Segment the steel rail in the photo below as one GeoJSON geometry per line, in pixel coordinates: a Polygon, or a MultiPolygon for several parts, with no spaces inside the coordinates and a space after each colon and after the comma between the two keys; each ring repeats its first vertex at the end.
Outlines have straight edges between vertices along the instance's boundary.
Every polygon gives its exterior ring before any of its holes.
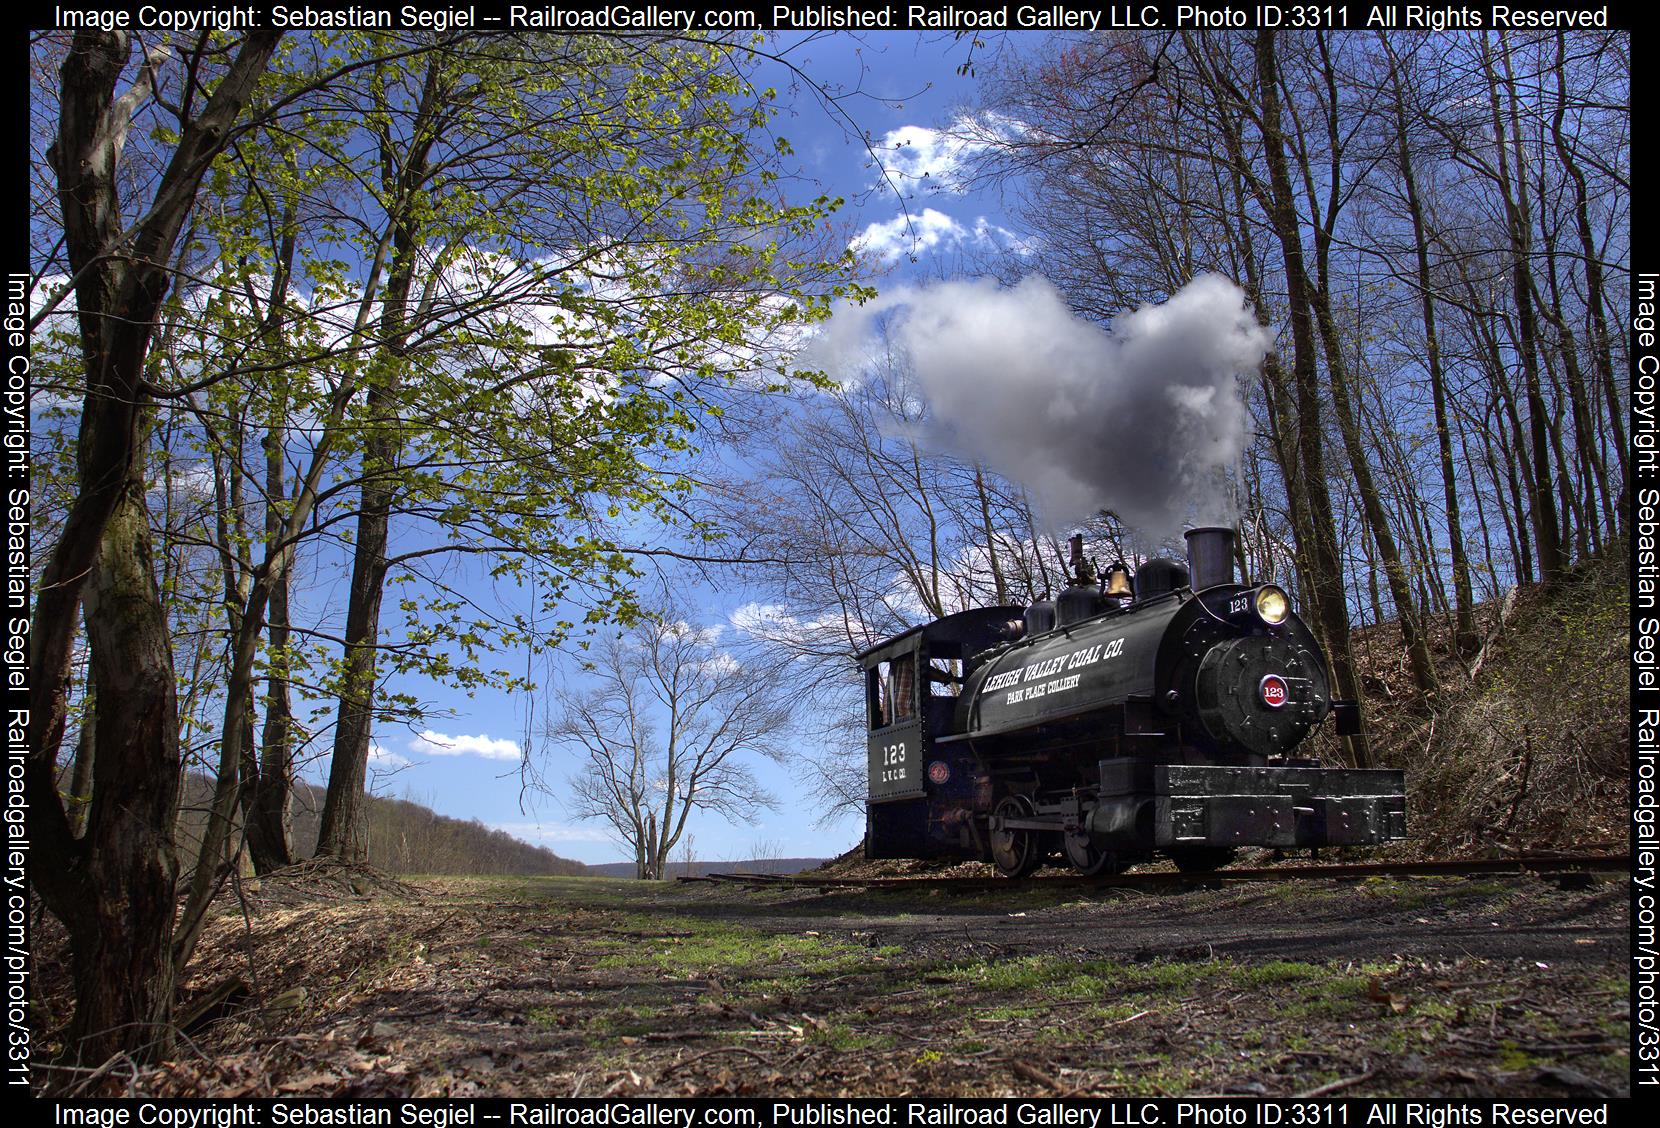
{"type": "Polygon", "coordinates": [[[865,878],[716,872],[695,876],[682,876],[677,880],[737,883],[746,885],[815,888],[941,889],[964,890],[989,889],[1135,888],[1177,884],[1210,885],[1235,882],[1365,878],[1374,876],[1449,877],[1512,873],[1582,871],[1629,872],[1632,859],[1621,853],[1401,862],[1322,864],[1222,869],[1201,873],[1163,871],[1086,877],[1075,873],[1020,879],[997,877],[880,877],[865,878]]]}

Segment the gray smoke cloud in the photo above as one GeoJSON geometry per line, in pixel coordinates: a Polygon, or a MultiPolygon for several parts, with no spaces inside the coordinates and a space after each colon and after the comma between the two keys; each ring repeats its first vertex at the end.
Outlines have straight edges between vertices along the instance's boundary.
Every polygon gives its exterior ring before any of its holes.
{"type": "Polygon", "coordinates": [[[1250,420],[1236,385],[1239,376],[1257,371],[1273,339],[1257,322],[1241,289],[1227,278],[1209,273],[1196,278],[1166,301],[1119,315],[1110,333],[1073,315],[1051,283],[1036,275],[1007,290],[989,282],[953,282],[894,291],[866,305],[841,309],[802,359],[835,375],[857,370],[857,357],[867,355],[873,320],[887,315],[892,341],[902,349],[931,408],[931,438],[957,455],[981,461],[1027,488],[1046,523],[1068,524],[1105,507],[1155,541],[1176,533],[1184,520],[1228,524],[1236,517],[1223,472],[1236,465],[1248,440],[1250,420]]]}

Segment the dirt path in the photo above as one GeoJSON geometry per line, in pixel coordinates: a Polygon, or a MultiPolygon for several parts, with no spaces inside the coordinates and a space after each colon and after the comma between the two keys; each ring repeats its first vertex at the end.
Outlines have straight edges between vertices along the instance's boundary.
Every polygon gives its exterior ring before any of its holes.
{"type": "Polygon", "coordinates": [[[202,990],[234,973],[248,979],[261,1006],[208,1028],[176,1062],[135,1082],[137,1091],[181,1094],[434,1095],[767,1094],[1296,1094],[1341,1082],[1344,1095],[1608,1095],[1629,1091],[1626,882],[1602,877],[1579,889],[1520,878],[1378,880],[1158,893],[1031,891],[986,895],[790,891],[584,879],[420,881],[418,896],[311,900],[267,889],[248,920],[230,911],[215,922],[189,985],[202,990]]]}

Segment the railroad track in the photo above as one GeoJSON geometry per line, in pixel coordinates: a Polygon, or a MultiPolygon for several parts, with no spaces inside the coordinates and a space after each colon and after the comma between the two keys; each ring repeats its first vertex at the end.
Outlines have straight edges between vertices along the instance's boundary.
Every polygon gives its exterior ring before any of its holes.
{"type": "Polygon", "coordinates": [[[1205,873],[1162,871],[1086,877],[1070,873],[1016,880],[999,877],[844,878],[748,873],[711,873],[677,880],[809,888],[941,889],[964,891],[995,889],[1144,888],[1178,885],[1209,885],[1240,882],[1362,878],[1374,876],[1466,876],[1512,873],[1628,872],[1632,861],[1626,854],[1562,854],[1493,859],[1299,865],[1274,867],[1225,868],[1205,873]]]}

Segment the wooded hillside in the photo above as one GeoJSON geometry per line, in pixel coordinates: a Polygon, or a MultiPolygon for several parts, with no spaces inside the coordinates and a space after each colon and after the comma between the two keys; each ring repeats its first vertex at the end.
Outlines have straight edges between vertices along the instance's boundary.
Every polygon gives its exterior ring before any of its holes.
{"type": "MultiPolygon", "coordinates": [[[[462,820],[437,813],[417,801],[370,794],[365,796],[366,864],[393,874],[474,875],[576,875],[588,872],[589,867],[472,820],[462,820]]],[[[314,855],[326,789],[301,782],[295,786],[291,801],[292,823],[291,834],[297,858],[309,858],[314,855]]],[[[199,844],[212,791],[212,782],[199,775],[187,779],[178,832],[181,851],[188,857],[199,844]]]]}

